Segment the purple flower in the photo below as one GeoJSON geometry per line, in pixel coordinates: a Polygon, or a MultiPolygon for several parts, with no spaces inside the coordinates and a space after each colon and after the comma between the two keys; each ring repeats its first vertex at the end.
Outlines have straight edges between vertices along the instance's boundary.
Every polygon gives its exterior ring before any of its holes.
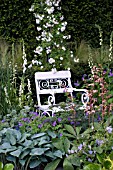
{"type": "Polygon", "coordinates": [[[6,121],[4,119],[0,122],[4,123],[6,121]]]}
{"type": "Polygon", "coordinates": [[[39,129],[42,128],[43,124],[39,124],[38,127],[39,129]]]}
{"type": "Polygon", "coordinates": [[[109,132],[107,133],[112,133],[113,128],[110,126],[105,129],[109,132]]]}
{"type": "Polygon", "coordinates": [[[23,125],[20,121],[18,124],[19,127],[23,126],[23,125]]]}
{"type": "Polygon", "coordinates": [[[23,118],[21,119],[25,122],[29,122],[28,123],[30,122],[30,118],[23,118]]]}
{"type": "Polygon", "coordinates": [[[29,113],[34,115],[37,116],[40,114],[36,112],[31,111],[33,112],[29,112],[29,113]]]}
{"type": "Polygon", "coordinates": [[[96,142],[99,146],[103,144],[105,142],[102,140],[97,139],[96,142]]]}
{"type": "Polygon", "coordinates": [[[100,123],[101,120],[101,117],[99,115],[97,119],[100,123]]]}
{"type": "Polygon", "coordinates": [[[82,150],[83,145],[81,143],[78,147],[79,150],[82,150]]]}
{"type": "Polygon", "coordinates": [[[88,162],[92,162],[92,159],[88,158],[88,162]]]}
{"type": "Polygon", "coordinates": [[[73,121],[70,122],[71,126],[72,125],[76,123],[73,121]]]}
{"type": "Polygon", "coordinates": [[[61,122],[63,120],[60,118],[58,118],[58,122],[61,122]]]}
{"type": "Polygon", "coordinates": [[[91,156],[93,152],[94,151],[90,150],[88,152],[91,156]]]}
{"type": "Polygon", "coordinates": [[[62,137],[63,136],[61,132],[59,136],[62,137]]]}
{"type": "Polygon", "coordinates": [[[72,118],[68,117],[68,121],[72,120],[70,119],[72,118]]]}
{"type": "Polygon", "coordinates": [[[77,82],[76,82],[73,84],[77,87],[81,84],[78,83],[78,79],[77,82]]]}
{"type": "Polygon", "coordinates": [[[52,126],[57,126],[55,125],[57,124],[55,120],[52,124],[52,126]]]}

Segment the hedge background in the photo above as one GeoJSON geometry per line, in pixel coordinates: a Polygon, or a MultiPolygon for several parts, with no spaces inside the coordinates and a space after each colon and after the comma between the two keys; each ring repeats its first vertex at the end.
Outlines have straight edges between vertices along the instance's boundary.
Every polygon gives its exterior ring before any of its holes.
{"type": "MultiPolygon", "coordinates": [[[[65,17],[65,18],[68,23],[67,30],[67,34],[71,34],[72,37],[70,41],[70,44],[79,46],[78,45],[80,44],[81,40],[84,40],[88,42],[94,47],[98,47],[99,43],[99,35],[98,30],[95,26],[95,23],[96,24],[100,25],[103,31],[104,41],[105,43],[109,44],[109,40],[110,34],[113,29],[113,9],[112,0],[79,0],[62,0],[61,7],[62,5],[62,12],[65,17]]],[[[33,13],[29,11],[29,9],[34,1],[35,0],[22,0],[21,2],[18,0],[0,0],[0,36],[5,37],[6,40],[12,43],[13,42],[18,41],[23,38],[25,42],[26,46],[26,51],[29,59],[30,61],[33,55],[33,50],[35,49],[36,45],[36,38],[35,38],[37,34],[35,20],[33,13]]]]}

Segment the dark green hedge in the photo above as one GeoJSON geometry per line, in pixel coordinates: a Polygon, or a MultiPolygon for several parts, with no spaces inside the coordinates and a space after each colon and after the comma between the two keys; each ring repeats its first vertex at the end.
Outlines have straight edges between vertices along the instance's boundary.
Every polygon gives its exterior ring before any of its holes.
{"type": "Polygon", "coordinates": [[[97,24],[102,28],[103,32],[103,36],[104,42],[108,44],[111,31],[113,30],[113,1],[111,0],[69,0],[62,0],[62,10],[66,20],[67,20],[68,23],[67,30],[72,36],[71,42],[77,42],[78,45],[81,41],[82,40],[84,40],[90,43],[94,47],[98,47],[99,41],[99,32],[97,28],[96,29],[95,24],[97,24]]]}
{"type": "Polygon", "coordinates": [[[29,58],[32,58],[33,52],[31,52],[35,49],[36,45],[36,35],[37,33],[35,23],[35,19],[33,15],[34,14],[30,12],[29,9],[34,1],[34,0],[13,0],[0,0],[0,36],[4,37],[5,39],[11,43],[17,41],[24,39],[26,46],[27,54],[29,54],[29,58]]]}

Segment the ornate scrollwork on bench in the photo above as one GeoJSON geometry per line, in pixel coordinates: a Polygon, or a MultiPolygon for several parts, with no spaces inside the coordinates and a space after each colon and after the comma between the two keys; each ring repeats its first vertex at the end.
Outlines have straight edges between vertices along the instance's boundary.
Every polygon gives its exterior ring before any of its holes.
{"type": "Polygon", "coordinates": [[[40,88],[40,90],[47,89],[54,89],[63,88],[68,86],[68,82],[67,78],[65,79],[58,79],[54,78],[56,79],[52,79],[40,80],[42,79],[38,80],[38,84],[40,88]]]}

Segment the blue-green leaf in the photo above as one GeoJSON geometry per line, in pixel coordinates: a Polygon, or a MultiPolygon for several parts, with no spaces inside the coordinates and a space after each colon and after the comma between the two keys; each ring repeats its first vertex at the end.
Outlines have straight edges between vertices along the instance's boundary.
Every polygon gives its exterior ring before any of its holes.
{"type": "Polygon", "coordinates": [[[38,167],[40,165],[41,161],[39,160],[32,160],[30,163],[29,167],[32,168],[38,167]]]}

